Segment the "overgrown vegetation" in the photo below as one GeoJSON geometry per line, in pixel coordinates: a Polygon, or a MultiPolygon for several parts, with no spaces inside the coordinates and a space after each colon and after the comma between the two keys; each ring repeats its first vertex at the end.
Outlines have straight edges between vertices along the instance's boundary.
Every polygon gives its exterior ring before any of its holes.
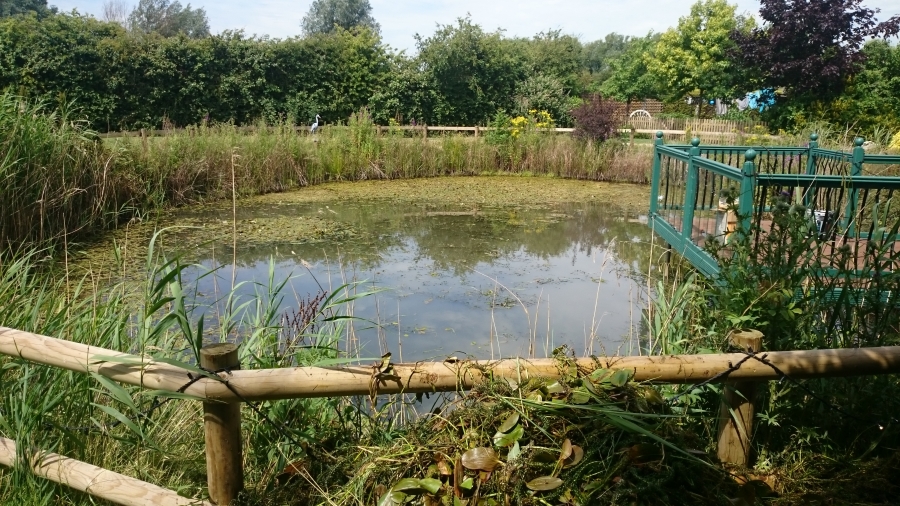
{"type": "MultiPolygon", "coordinates": [[[[661,353],[700,353],[729,350],[728,335],[732,329],[753,328],[764,332],[763,350],[795,350],[900,345],[900,322],[895,303],[900,290],[900,274],[895,269],[899,257],[892,241],[900,226],[900,218],[891,207],[891,200],[882,203],[882,228],[868,223],[861,232],[874,234],[871,241],[842,244],[837,222],[818,227],[809,209],[786,188],[760,188],[772,211],[752,220],[751,230],[738,229],[725,244],[711,240],[706,249],[720,261],[721,277],[707,280],[691,275],[666,286],[660,282],[649,314],[650,346],[661,353]]],[[[762,408],[754,422],[755,471],[777,477],[780,504],[818,503],[852,495],[854,503],[875,504],[890,502],[897,489],[888,477],[898,468],[894,456],[900,437],[894,422],[900,385],[895,375],[770,382],[762,395],[762,408]],[[840,476],[855,476],[852,482],[840,476]]],[[[695,407],[714,409],[718,394],[694,392],[695,407]]],[[[734,204],[735,189],[725,189],[722,196],[734,204]]]]}
{"type": "Polygon", "coordinates": [[[0,190],[6,211],[0,218],[0,246],[13,250],[63,245],[74,234],[93,231],[145,215],[163,207],[233,197],[276,192],[324,182],[506,173],[542,175],[605,181],[646,182],[650,151],[643,148],[628,149],[616,140],[601,144],[530,130],[498,144],[460,135],[410,137],[406,131],[388,128],[380,133],[366,109],[352,115],[346,126],[324,128],[311,137],[288,123],[257,124],[250,132],[229,124],[196,127],[155,138],[116,138],[103,140],[65,110],[55,112],[45,104],[28,102],[8,93],[0,96],[0,172],[6,182],[0,190]],[[632,160],[630,164],[618,164],[618,160],[632,160]]]}

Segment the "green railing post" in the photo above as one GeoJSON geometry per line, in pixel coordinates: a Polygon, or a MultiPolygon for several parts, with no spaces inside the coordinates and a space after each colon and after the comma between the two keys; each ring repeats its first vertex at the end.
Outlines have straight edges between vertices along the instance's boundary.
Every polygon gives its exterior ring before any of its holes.
{"type": "Polygon", "coordinates": [[[741,234],[748,234],[750,229],[753,212],[753,208],[755,188],[755,174],[756,174],[754,161],[757,154],[756,151],[751,148],[745,152],[745,160],[742,171],[741,190],[738,209],[741,225],[741,234]]]}
{"type": "Polygon", "coordinates": [[[699,171],[694,162],[694,158],[700,156],[700,139],[695,137],[691,141],[690,155],[687,174],[683,212],[683,218],[681,234],[689,243],[691,241],[694,215],[696,205],[699,171]]]}
{"type": "Polygon", "coordinates": [[[658,210],[658,199],[661,174],[661,159],[662,155],[658,151],[656,147],[664,145],[663,135],[663,131],[657,131],[654,149],[654,157],[652,170],[650,202],[649,211],[650,215],[656,214],[658,210]]]}
{"type": "MultiPolygon", "coordinates": [[[[856,233],[856,212],[858,205],[859,190],[855,189],[850,191],[849,197],[846,209],[843,228],[847,230],[850,237],[855,237],[856,233]]],[[[862,146],[865,140],[861,137],[857,137],[854,141],[854,146],[852,154],[852,158],[851,179],[861,176],[863,171],[863,161],[865,156],[865,152],[862,146]]]]}
{"type": "MultiPolygon", "coordinates": [[[[816,156],[813,151],[819,147],[817,140],[819,137],[817,133],[812,133],[809,138],[808,149],[808,154],[806,172],[807,175],[816,175],[816,156]]],[[[809,208],[814,200],[814,195],[810,195],[813,189],[806,190],[804,187],[801,191],[804,191],[803,199],[803,203],[806,208],[809,208]]]]}

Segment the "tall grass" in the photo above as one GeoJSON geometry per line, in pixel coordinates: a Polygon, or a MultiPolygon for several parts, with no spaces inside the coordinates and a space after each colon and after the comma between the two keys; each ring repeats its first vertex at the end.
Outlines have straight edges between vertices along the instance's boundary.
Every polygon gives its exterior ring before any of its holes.
{"type": "MultiPolygon", "coordinates": [[[[648,312],[649,346],[651,353],[694,353],[733,351],[727,339],[731,330],[753,328],[764,332],[763,350],[796,350],[900,345],[900,315],[896,303],[900,290],[900,273],[891,269],[899,258],[893,240],[900,223],[886,231],[887,240],[872,239],[865,247],[865,265],[860,265],[853,245],[830,244],[819,236],[806,209],[779,196],[765,215],[772,225],[764,227],[755,219],[749,231],[738,230],[725,245],[712,240],[706,247],[719,261],[721,272],[717,279],[705,279],[691,273],[658,285],[648,312]]],[[[761,473],[777,473],[786,493],[782,503],[812,503],[850,494],[859,505],[891,502],[897,486],[888,479],[898,466],[894,456],[900,435],[894,424],[899,407],[900,383],[895,375],[804,380],[769,382],[762,393],[754,430],[754,450],[759,457],[755,467],[761,473]],[[853,475],[852,480],[830,478],[853,475]],[[882,483],[874,488],[866,483],[882,483]]],[[[697,391],[683,397],[686,409],[716,411],[719,397],[717,388],[703,392],[697,391]]]]}
{"type": "Polygon", "coordinates": [[[397,129],[380,132],[364,109],[351,117],[347,125],[324,127],[313,136],[288,124],[260,124],[250,131],[227,124],[196,127],[161,137],[100,139],[69,111],[50,109],[46,104],[30,102],[8,93],[0,95],[0,197],[4,211],[0,217],[0,246],[12,250],[58,246],[74,234],[111,226],[164,207],[232,197],[278,192],[324,182],[506,173],[515,173],[622,182],[647,182],[651,152],[643,147],[630,152],[617,142],[598,144],[555,135],[526,136],[511,145],[499,146],[471,137],[456,135],[410,137],[397,129]]]}
{"type": "MultiPolygon", "coordinates": [[[[0,253],[0,325],[106,348],[183,363],[187,373],[197,362],[199,346],[209,341],[239,338],[243,369],[325,364],[338,362],[337,343],[345,332],[347,303],[367,293],[354,294],[352,287],[341,287],[330,294],[306,301],[305,317],[283,323],[280,308],[289,280],[276,280],[272,269],[268,280],[256,285],[256,296],[241,298],[236,293],[240,286],[225,292],[216,304],[220,311],[191,312],[194,306],[180,280],[184,265],[165,258],[155,248],[155,238],[149,247],[147,281],[138,300],[122,296],[122,286],[90,287],[78,283],[67,291],[64,279],[47,276],[44,255],[0,253]]],[[[38,450],[56,452],[197,497],[204,496],[205,474],[201,405],[197,402],[176,400],[150,410],[159,399],[137,387],[124,387],[103,378],[37,365],[24,360],[0,356],[0,436],[17,440],[23,455],[38,450]]],[[[260,403],[259,412],[244,409],[245,467],[249,487],[248,498],[270,504],[284,504],[267,490],[287,464],[363,430],[351,403],[343,400],[317,399],[260,403]]],[[[87,504],[91,500],[83,494],[32,476],[25,467],[0,470],[0,504],[87,504]]]]}
{"type": "Polygon", "coordinates": [[[109,214],[116,211],[118,203],[114,162],[93,133],[80,121],[64,109],[52,109],[42,102],[28,102],[8,93],[1,93],[0,98],[0,199],[3,211],[0,215],[0,247],[7,248],[33,244],[46,244],[72,233],[114,220],[109,214]]]}

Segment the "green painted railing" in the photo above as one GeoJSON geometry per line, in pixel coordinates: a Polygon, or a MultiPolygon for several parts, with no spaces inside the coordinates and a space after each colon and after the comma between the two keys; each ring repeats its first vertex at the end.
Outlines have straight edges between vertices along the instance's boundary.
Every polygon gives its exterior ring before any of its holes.
{"type": "MultiPolygon", "coordinates": [[[[715,277],[719,272],[719,262],[704,247],[709,240],[726,241],[734,233],[764,233],[776,199],[803,205],[818,233],[820,245],[828,243],[833,248],[845,245],[859,248],[869,241],[893,242],[889,256],[895,263],[900,256],[900,193],[893,195],[900,187],[900,156],[867,154],[863,148],[863,139],[857,138],[850,152],[823,149],[818,146],[818,136],[813,133],[807,146],[795,147],[702,146],[699,139],[693,139],[690,145],[664,145],[662,132],[657,132],[652,171],[649,225],[657,234],[705,275],[715,277]],[[736,198],[737,208],[727,206],[724,200],[726,193],[736,198]]],[[[873,272],[871,266],[859,268],[860,275],[873,272]]]]}

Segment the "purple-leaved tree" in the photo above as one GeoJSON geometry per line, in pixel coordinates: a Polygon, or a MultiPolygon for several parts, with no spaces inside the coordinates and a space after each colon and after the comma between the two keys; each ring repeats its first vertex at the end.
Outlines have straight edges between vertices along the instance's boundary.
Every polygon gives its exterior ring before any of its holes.
{"type": "Polygon", "coordinates": [[[859,0],[761,0],[760,14],[765,23],[762,27],[746,32],[735,31],[731,36],[737,45],[732,55],[741,70],[749,92],[753,89],[783,89],[791,100],[827,100],[840,94],[850,78],[860,69],[865,57],[861,50],[866,40],[896,35],[900,29],[900,15],[879,23],[875,17],[879,10],[864,7],[859,0]]]}

